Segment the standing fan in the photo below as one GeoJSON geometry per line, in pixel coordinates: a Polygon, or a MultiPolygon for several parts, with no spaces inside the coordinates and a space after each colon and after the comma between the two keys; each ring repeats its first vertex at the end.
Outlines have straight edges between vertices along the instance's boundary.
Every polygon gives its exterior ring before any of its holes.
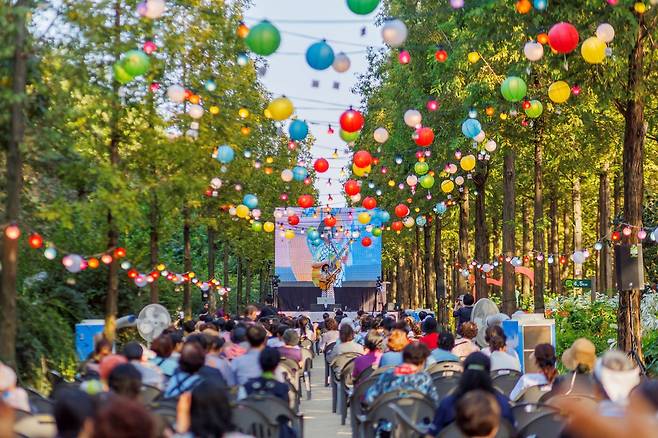
{"type": "Polygon", "coordinates": [[[146,341],[150,343],[164,331],[171,323],[171,318],[167,309],[163,306],[159,304],[149,304],[141,310],[137,319],[136,324],[139,333],[146,341]]]}
{"type": "Polygon", "coordinates": [[[478,328],[478,333],[476,339],[477,344],[484,348],[487,345],[485,341],[485,333],[487,326],[487,318],[493,315],[499,314],[499,310],[496,304],[488,298],[482,298],[476,302],[471,313],[471,321],[475,322],[478,328]]]}

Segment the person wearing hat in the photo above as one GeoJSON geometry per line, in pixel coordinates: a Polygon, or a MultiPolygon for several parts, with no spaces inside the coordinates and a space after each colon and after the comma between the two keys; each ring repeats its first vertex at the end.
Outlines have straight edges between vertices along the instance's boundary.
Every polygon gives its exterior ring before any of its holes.
{"type": "Polygon", "coordinates": [[[589,340],[585,338],[579,338],[574,341],[570,348],[564,351],[561,358],[561,363],[571,372],[558,377],[554,383],[553,392],[557,394],[572,395],[586,395],[590,396],[594,394],[594,382],[592,375],[597,357],[595,345],[589,340]]]}
{"type": "Polygon", "coordinates": [[[302,353],[300,347],[299,348],[300,337],[295,329],[288,328],[284,332],[282,338],[284,345],[277,348],[282,358],[288,358],[293,360],[296,362],[301,364],[302,360],[302,353]]]}
{"type": "Polygon", "coordinates": [[[17,376],[13,369],[0,362],[0,400],[9,406],[15,409],[30,412],[29,400],[27,393],[24,389],[17,387],[17,376]]]}

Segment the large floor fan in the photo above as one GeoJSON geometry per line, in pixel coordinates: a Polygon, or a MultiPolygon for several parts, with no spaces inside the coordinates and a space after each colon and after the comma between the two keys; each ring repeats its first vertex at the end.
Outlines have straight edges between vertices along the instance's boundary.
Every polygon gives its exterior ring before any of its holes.
{"type": "Polygon", "coordinates": [[[149,304],[141,310],[136,321],[136,326],[140,335],[149,343],[159,336],[171,323],[171,317],[167,309],[163,306],[159,304],[149,304]]]}
{"type": "Polygon", "coordinates": [[[500,313],[496,304],[491,300],[487,298],[482,298],[476,302],[471,313],[471,321],[475,322],[478,328],[478,334],[476,338],[476,341],[479,346],[484,347],[488,344],[485,341],[485,333],[487,326],[487,319],[495,315],[499,315],[500,313]]]}

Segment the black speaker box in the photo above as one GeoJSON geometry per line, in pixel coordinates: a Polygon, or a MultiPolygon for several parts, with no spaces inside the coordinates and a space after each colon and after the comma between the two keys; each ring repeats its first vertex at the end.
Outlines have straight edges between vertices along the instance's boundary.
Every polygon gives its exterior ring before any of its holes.
{"type": "Polygon", "coordinates": [[[642,289],[644,285],[643,252],[642,254],[642,244],[633,245],[624,244],[615,246],[615,262],[617,285],[618,291],[626,291],[636,289],[642,289]]]}

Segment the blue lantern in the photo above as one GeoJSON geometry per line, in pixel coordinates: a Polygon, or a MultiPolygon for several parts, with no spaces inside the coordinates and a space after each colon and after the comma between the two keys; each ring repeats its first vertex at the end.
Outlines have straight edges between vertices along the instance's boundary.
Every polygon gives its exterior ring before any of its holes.
{"type": "Polygon", "coordinates": [[[447,207],[445,203],[444,202],[440,202],[435,205],[434,210],[437,214],[442,215],[447,211],[447,207]]]}
{"type": "Polygon", "coordinates": [[[378,217],[382,223],[385,223],[389,221],[390,219],[390,215],[387,211],[381,210],[378,215],[378,217]]]}
{"type": "Polygon", "coordinates": [[[306,56],[306,60],[310,67],[316,70],[324,70],[330,67],[333,63],[335,58],[333,49],[326,43],[326,39],[313,44],[307,49],[306,56]]]}
{"type": "Polygon", "coordinates": [[[243,197],[243,201],[242,203],[250,209],[255,209],[258,205],[258,200],[256,196],[252,194],[247,194],[243,197]]]}
{"type": "Polygon", "coordinates": [[[249,59],[246,53],[242,52],[237,55],[237,64],[240,66],[246,66],[249,60],[249,59]]]}
{"type": "Polygon", "coordinates": [[[303,121],[297,120],[293,120],[289,127],[289,134],[291,139],[295,141],[301,141],[305,139],[308,134],[309,129],[307,123],[303,121]]]}
{"type": "Polygon", "coordinates": [[[548,4],[548,0],[534,0],[533,4],[535,9],[542,11],[546,9],[548,4]]]}
{"type": "Polygon", "coordinates": [[[207,91],[212,92],[216,91],[217,85],[211,78],[204,83],[204,87],[205,87],[207,91]]]}
{"type": "Polygon", "coordinates": [[[421,215],[416,218],[416,222],[417,226],[422,227],[427,223],[427,221],[425,217],[421,215]]]}
{"type": "Polygon", "coordinates": [[[462,132],[466,137],[471,139],[477,136],[482,130],[481,124],[478,120],[469,118],[463,122],[461,129],[462,129],[462,132]]]}
{"type": "Polygon", "coordinates": [[[308,231],[308,239],[313,241],[316,240],[320,239],[320,235],[318,231],[313,229],[308,231]]]}
{"type": "Polygon", "coordinates": [[[306,168],[301,166],[296,166],[292,169],[293,175],[293,179],[296,181],[302,181],[308,176],[308,172],[306,168]]]}
{"type": "Polygon", "coordinates": [[[223,145],[218,148],[216,154],[215,159],[223,164],[228,164],[233,160],[235,155],[234,151],[231,147],[227,145],[223,145]]]}

